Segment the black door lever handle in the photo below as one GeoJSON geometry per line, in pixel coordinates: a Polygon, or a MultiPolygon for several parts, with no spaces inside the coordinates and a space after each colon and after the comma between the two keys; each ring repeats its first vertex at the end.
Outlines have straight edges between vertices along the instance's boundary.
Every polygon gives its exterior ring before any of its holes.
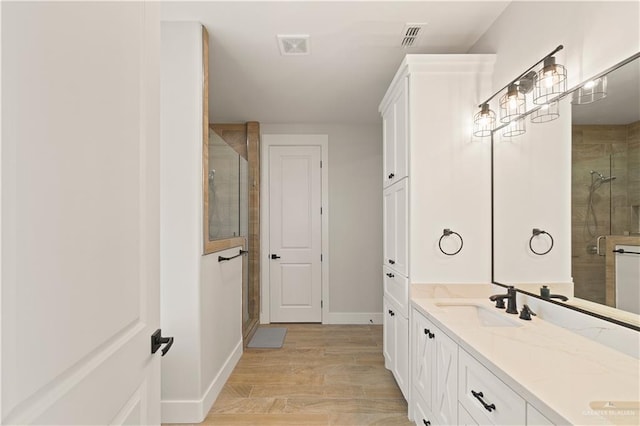
{"type": "Polygon", "coordinates": [[[271,259],[280,259],[281,257],[276,254],[271,254],[271,259]]]}
{"type": "Polygon", "coordinates": [[[174,337],[161,337],[161,329],[158,329],[152,334],[151,339],[151,354],[155,354],[162,344],[167,344],[161,351],[162,356],[165,356],[172,346],[174,342],[174,337]]]}

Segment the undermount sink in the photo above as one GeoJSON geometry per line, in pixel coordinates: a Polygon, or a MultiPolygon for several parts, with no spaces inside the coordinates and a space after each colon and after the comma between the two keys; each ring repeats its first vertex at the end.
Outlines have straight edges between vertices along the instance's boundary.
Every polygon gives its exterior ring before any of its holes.
{"type": "Polygon", "coordinates": [[[506,314],[502,311],[495,311],[482,305],[470,303],[454,303],[450,302],[442,303],[436,303],[437,306],[455,315],[457,319],[463,319],[470,323],[477,322],[482,326],[487,327],[518,327],[523,326],[516,320],[505,316],[506,314]]]}

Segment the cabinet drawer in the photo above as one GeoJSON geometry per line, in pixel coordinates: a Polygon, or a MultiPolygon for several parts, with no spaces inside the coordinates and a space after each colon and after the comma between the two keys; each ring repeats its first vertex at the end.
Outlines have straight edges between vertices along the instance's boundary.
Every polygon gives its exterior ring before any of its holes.
{"type": "Polygon", "coordinates": [[[399,309],[400,313],[405,317],[408,317],[408,279],[397,272],[385,266],[383,267],[384,279],[384,295],[395,303],[399,309]]]}
{"type": "Polygon", "coordinates": [[[458,405],[458,425],[461,426],[478,426],[479,424],[469,413],[459,402],[458,405]]]}
{"type": "Polygon", "coordinates": [[[526,420],[526,401],[516,393],[498,378],[489,370],[466,352],[460,348],[459,353],[459,374],[458,397],[459,401],[472,417],[480,424],[509,425],[524,425],[526,420]],[[489,407],[485,408],[481,400],[489,407]],[[473,393],[477,394],[476,398],[473,393]]]}
{"type": "Polygon", "coordinates": [[[553,426],[554,424],[548,419],[539,411],[536,408],[529,404],[527,404],[526,409],[526,416],[527,414],[526,423],[527,425],[536,426],[553,426]]]}

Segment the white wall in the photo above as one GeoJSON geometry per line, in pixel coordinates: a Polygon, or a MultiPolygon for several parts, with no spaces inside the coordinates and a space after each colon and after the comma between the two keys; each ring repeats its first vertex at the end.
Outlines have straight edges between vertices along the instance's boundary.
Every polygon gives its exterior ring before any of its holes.
{"type": "MultiPolygon", "coordinates": [[[[498,137],[495,164],[497,193],[494,214],[496,221],[496,279],[501,282],[570,281],[570,181],[571,177],[570,126],[567,107],[563,105],[562,118],[552,123],[532,124],[527,120],[527,133],[508,141],[498,137]],[[527,247],[532,227],[546,228],[553,233],[556,245],[548,256],[533,256],[527,247]],[[548,136],[552,129],[562,133],[561,140],[552,141],[548,136]]],[[[640,50],[640,2],[598,2],[513,2],[471,49],[469,53],[497,53],[497,58],[493,79],[494,90],[498,90],[561,43],[565,48],[557,54],[557,62],[567,66],[569,88],[640,50]]],[[[492,109],[497,110],[497,102],[493,101],[492,109]]]]}
{"type": "MultiPolygon", "coordinates": [[[[325,322],[368,323],[370,319],[381,324],[382,316],[382,178],[382,124],[360,125],[330,124],[279,124],[261,123],[261,134],[327,134],[329,138],[329,189],[329,297],[328,301],[330,316],[325,322]]],[[[328,299],[323,295],[326,304],[328,299]]]]}
{"type": "MultiPolygon", "coordinates": [[[[566,66],[568,71],[568,87],[572,87],[640,50],[640,2],[513,2],[471,49],[469,53],[497,53],[497,60],[493,79],[494,90],[498,90],[539,59],[561,44],[565,47],[557,56],[558,62],[566,66]],[[533,24],[525,31],[528,22],[533,24]]],[[[542,318],[558,324],[633,356],[638,356],[638,332],[558,306],[523,296],[522,302],[529,303],[542,318]]],[[[562,111],[566,116],[557,123],[533,125],[527,122],[528,129],[541,125],[524,138],[513,138],[511,149],[521,149],[520,162],[516,165],[517,155],[510,155],[511,168],[519,167],[520,174],[530,176],[528,186],[532,185],[545,172],[547,182],[558,181],[562,191],[570,191],[570,168],[569,135],[565,133],[566,144],[560,151],[560,164],[556,158],[542,171],[540,162],[527,158],[531,143],[536,136],[545,133],[544,126],[560,126],[560,132],[570,130],[566,111],[562,111]]],[[[559,230],[559,235],[565,239],[570,238],[570,201],[567,195],[565,201],[547,209],[547,223],[559,230]]],[[[532,281],[532,277],[522,263],[503,262],[504,272],[508,278],[516,280],[519,276],[532,281]]],[[[564,252],[556,277],[566,278],[566,273],[570,268],[570,248],[558,248],[564,252]]],[[[506,200],[498,205],[498,209],[508,208],[506,200]]],[[[509,210],[502,210],[504,219],[509,216],[509,210]]],[[[551,147],[547,147],[548,155],[552,155],[551,147]]],[[[534,262],[529,268],[538,268],[534,262]]],[[[570,246],[570,242],[566,241],[564,246],[570,246]]],[[[519,213],[513,211],[512,218],[519,213]]],[[[520,201],[511,199],[509,203],[520,201]]],[[[525,192],[531,188],[523,187],[525,192]]]]}
{"type": "MultiPolygon", "coordinates": [[[[162,422],[167,423],[200,422],[207,413],[242,352],[241,315],[241,261],[222,264],[217,262],[217,254],[202,256],[202,61],[202,26],[196,22],[166,23],[161,28],[161,286],[161,323],[164,335],[175,336],[175,343],[169,355],[162,359],[162,422]]],[[[237,248],[220,254],[237,254],[237,248]]]]}

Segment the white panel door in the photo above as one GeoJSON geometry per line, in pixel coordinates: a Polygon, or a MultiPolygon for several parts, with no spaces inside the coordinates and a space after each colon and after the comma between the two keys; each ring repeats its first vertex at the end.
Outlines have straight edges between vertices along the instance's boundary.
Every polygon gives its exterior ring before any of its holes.
{"type": "Polygon", "coordinates": [[[136,2],[2,3],[2,99],[1,224],[1,368],[2,380],[0,416],[1,424],[159,424],[159,396],[160,352],[151,355],[150,335],[159,327],[159,5],[136,2]]]}
{"type": "Polygon", "coordinates": [[[317,146],[269,146],[269,250],[271,322],[322,322],[321,304],[321,173],[321,148],[317,146]]]}

